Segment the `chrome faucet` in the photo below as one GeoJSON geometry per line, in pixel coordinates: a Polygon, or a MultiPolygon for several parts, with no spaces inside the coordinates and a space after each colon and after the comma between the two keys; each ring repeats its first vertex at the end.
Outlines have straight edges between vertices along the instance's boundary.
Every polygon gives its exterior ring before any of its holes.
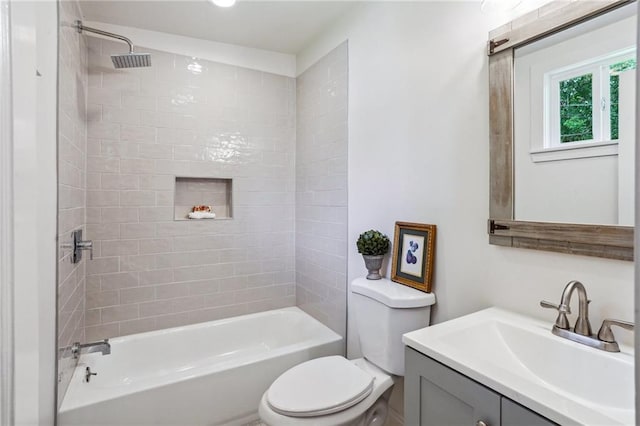
{"type": "Polygon", "coordinates": [[[109,343],[108,344],[108,339],[103,339],[105,340],[100,341],[82,344],[79,342],[75,342],[72,347],[71,350],[73,357],[77,359],[80,355],[83,350],[87,353],[101,352],[102,355],[107,355],[111,353],[111,347],[109,343]]]}
{"type": "Polygon", "coordinates": [[[602,325],[597,335],[593,335],[588,316],[588,306],[590,302],[588,299],[585,287],[578,281],[573,280],[566,285],[561,296],[560,304],[555,304],[545,301],[540,301],[540,306],[544,308],[550,308],[558,310],[558,315],[552,328],[552,334],[595,348],[611,352],[619,352],[619,345],[615,340],[610,328],[611,325],[617,325],[627,329],[633,329],[634,324],[629,322],[609,319],[604,320],[602,325]],[[572,329],[566,314],[571,314],[570,303],[572,295],[574,291],[578,291],[579,305],[579,310],[575,325],[572,329]]]}
{"type": "Polygon", "coordinates": [[[579,310],[577,319],[573,330],[571,331],[584,336],[591,336],[592,331],[588,316],[588,305],[590,301],[588,300],[586,290],[583,284],[579,281],[573,280],[566,285],[561,296],[560,304],[558,305],[545,301],[540,301],[540,306],[547,308],[552,308],[558,310],[558,316],[556,319],[555,326],[564,330],[571,330],[568,319],[566,315],[571,314],[570,305],[571,298],[574,291],[578,291],[579,305],[579,310]]]}

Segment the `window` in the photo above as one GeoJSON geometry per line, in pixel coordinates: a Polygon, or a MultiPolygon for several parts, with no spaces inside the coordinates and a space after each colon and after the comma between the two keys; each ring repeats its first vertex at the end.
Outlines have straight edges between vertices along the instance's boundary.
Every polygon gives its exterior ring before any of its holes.
{"type": "Polygon", "coordinates": [[[592,94],[593,78],[593,74],[590,73],[560,81],[558,86],[559,92],[560,136],[560,143],[580,141],[593,139],[593,99],[592,94]]]}
{"type": "Polygon", "coordinates": [[[619,79],[619,73],[636,68],[637,66],[636,59],[629,59],[612,64],[609,68],[610,80],[610,107],[611,139],[617,140],[619,130],[618,119],[619,79]]]}
{"type": "Polygon", "coordinates": [[[602,58],[597,58],[590,61],[550,72],[545,75],[545,122],[546,132],[545,149],[567,147],[578,144],[615,142],[618,138],[618,119],[619,73],[628,70],[636,68],[635,49],[627,49],[627,51],[602,58]]]}

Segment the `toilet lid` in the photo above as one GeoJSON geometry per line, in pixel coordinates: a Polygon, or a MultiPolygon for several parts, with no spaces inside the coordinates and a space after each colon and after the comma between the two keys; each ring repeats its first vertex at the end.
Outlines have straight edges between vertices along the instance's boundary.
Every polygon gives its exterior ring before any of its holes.
{"type": "Polygon", "coordinates": [[[273,410],[284,415],[296,417],[310,417],[330,414],[344,410],[360,402],[370,394],[373,388],[374,377],[361,369],[342,356],[329,356],[308,361],[291,368],[275,380],[267,392],[267,401],[273,410]]]}

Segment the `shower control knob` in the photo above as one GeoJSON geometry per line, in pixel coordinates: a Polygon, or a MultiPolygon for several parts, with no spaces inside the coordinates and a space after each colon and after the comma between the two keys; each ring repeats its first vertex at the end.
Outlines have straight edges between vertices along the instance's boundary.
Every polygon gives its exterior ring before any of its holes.
{"type": "Polygon", "coordinates": [[[487,423],[481,420],[479,420],[476,422],[476,426],[490,426],[487,423]]]}
{"type": "Polygon", "coordinates": [[[83,232],[81,228],[72,232],[71,239],[71,244],[72,252],[70,258],[71,258],[71,262],[75,264],[80,262],[82,258],[82,251],[88,250],[90,253],[90,259],[93,260],[93,242],[90,240],[83,240],[83,232]]]}
{"type": "Polygon", "coordinates": [[[89,383],[90,381],[91,376],[95,376],[98,374],[95,372],[91,372],[91,371],[90,367],[86,367],[85,374],[85,382],[89,383]]]}
{"type": "Polygon", "coordinates": [[[93,242],[90,240],[83,240],[81,241],[77,241],[76,245],[76,249],[79,250],[89,250],[90,254],[90,260],[93,260],[93,242]]]}

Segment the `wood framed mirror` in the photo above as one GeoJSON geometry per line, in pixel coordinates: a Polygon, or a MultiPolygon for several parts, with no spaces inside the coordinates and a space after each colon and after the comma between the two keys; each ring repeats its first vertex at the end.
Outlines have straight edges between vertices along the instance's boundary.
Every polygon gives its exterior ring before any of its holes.
{"type": "Polygon", "coordinates": [[[488,221],[489,244],[626,260],[633,261],[633,226],[614,224],[570,223],[565,220],[521,220],[515,215],[514,194],[515,171],[514,156],[514,61],[516,50],[535,41],[540,40],[629,5],[636,0],[602,0],[598,1],[554,1],[499,28],[490,32],[488,46],[490,86],[490,217],[488,221]]]}

